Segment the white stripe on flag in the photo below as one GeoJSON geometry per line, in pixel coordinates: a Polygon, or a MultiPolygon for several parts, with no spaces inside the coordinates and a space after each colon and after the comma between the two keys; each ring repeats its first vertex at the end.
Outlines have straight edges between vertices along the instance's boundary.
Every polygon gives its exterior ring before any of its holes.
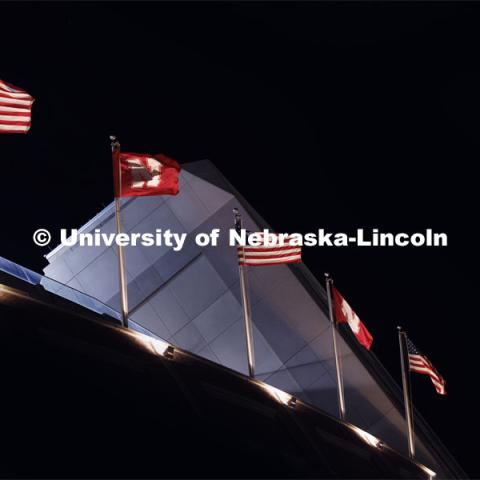
{"type": "Polygon", "coordinates": [[[33,104],[33,100],[24,100],[8,98],[1,96],[0,97],[0,104],[4,104],[20,106],[24,106],[29,107],[33,104]]]}
{"type": "Polygon", "coordinates": [[[21,132],[26,132],[30,129],[30,125],[26,126],[12,125],[6,125],[0,124],[0,132],[12,133],[21,132]]]}
{"type": "Polygon", "coordinates": [[[14,122],[29,122],[30,120],[30,116],[18,116],[6,115],[2,115],[3,112],[0,109],[0,120],[2,120],[14,122]]]}
{"type": "MultiPolygon", "coordinates": [[[[293,256],[276,258],[254,259],[249,259],[247,258],[243,259],[243,263],[249,265],[257,265],[277,263],[281,264],[282,263],[287,263],[296,260],[300,261],[302,256],[298,255],[291,255],[293,256]]],[[[242,259],[239,260],[242,262],[242,259]]]]}
{"type": "Polygon", "coordinates": [[[4,106],[0,105],[0,111],[1,113],[6,112],[11,112],[26,113],[30,113],[31,109],[29,108],[21,108],[8,106],[4,106]]]}

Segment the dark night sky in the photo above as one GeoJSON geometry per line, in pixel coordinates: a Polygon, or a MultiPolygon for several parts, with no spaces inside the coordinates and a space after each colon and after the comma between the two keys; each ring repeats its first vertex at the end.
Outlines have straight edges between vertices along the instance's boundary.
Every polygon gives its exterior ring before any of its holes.
{"type": "Polygon", "coordinates": [[[30,134],[0,136],[2,223],[0,255],[41,272],[47,250],[34,246],[30,235],[39,227],[49,228],[57,241],[59,229],[79,227],[113,198],[108,134],[117,133],[125,150],[166,153],[183,163],[209,157],[276,231],[309,232],[322,227],[330,231],[352,231],[358,227],[412,232],[430,228],[449,234],[448,248],[372,248],[304,249],[304,262],[320,279],[327,270],[375,337],[373,350],[400,382],[396,325],[403,325],[448,381],[448,397],[439,397],[426,377],[413,378],[414,403],[467,472],[478,477],[476,441],[469,438],[479,423],[479,414],[469,396],[476,388],[478,321],[475,234],[478,215],[478,168],[480,113],[480,4],[470,3],[199,3],[0,4],[0,78],[24,88],[36,98],[30,134]]]}

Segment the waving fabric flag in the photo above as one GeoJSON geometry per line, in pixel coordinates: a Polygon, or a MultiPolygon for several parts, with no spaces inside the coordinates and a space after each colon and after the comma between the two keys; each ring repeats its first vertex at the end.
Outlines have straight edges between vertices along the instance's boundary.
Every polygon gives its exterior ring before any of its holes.
{"type": "Polygon", "coordinates": [[[335,315],[337,323],[348,323],[349,326],[359,342],[361,344],[368,350],[369,350],[373,341],[373,337],[347,302],[338,291],[335,287],[332,287],[335,311],[335,315]]]}
{"type": "Polygon", "coordinates": [[[115,197],[121,197],[163,195],[175,195],[179,192],[178,181],[179,173],[181,169],[180,165],[174,160],[162,154],[155,155],[131,153],[115,152],[113,157],[114,163],[115,197]]]}
{"type": "Polygon", "coordinates": [[[31,125],[31,110],[34,99],[26,91],[0,80],[0,133],[27,133],[31,125]]]}
{"type": "Polygon", "coordinates": [[[442,395],[446,395],[446,383],[443,377],[435,369],[427,357],[420,352],[418,350],[407,336],[407,344],[409,367],[410,371],[421,374],[424,374],[429,376],[438,394],[442,395]]]}
{"type": "MultiPolygon", "coordinates": [[[[301,256],[301,247],[297,245],[291,245],[288,237],[283,243],[283,245],[275,246],[258,246],[254,247],[246,246],[238,246],[238,253],[239,265],[259,266],[266,265],[273,265],[293,263],[299,263],[302,261],[301,256]]],[[[259,233],[260,237],[263,233],[259,233]]]]}

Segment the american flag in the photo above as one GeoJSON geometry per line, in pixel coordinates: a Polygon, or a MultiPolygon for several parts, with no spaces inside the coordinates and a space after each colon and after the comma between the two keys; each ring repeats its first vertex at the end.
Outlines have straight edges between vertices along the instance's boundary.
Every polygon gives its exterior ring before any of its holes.
{"type": "MultiPolygon", "coordinates": [[[[266,265],[273,265],[293,263],[301,263],[301,247],[297,245],[291,245],[291,237],[286,237],[284,240],[282,245],[272,246],[238,246],[238,253],[239,265],[259,266],[266,265]]],[[[260,238],[263,238],[263,234],[259,231],[260,238]]]]}
{"type": "Polygon", "coordinates": [[[31,110],[34,99],[26,91],[0,80],[0,133],[27,133],[30,128],[31,122],[31,110]]]}
{"type": "Polygon", "coordinates": [[[407,346],[410,371],[429,376],[437,392],[442,395],[446,395],[446,382],[433,366],[427,357],[420,352],[410,340],[407,336],[407,346]]]}

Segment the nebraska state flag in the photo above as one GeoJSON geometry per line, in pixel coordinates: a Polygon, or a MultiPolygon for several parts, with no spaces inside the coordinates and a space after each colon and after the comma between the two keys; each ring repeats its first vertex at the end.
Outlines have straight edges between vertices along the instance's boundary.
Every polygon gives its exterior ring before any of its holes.
{"type": "Polygon", "coordinates": [[[174,160],[162,154],[152,155],[147,154],[125,153],[116,151],[113,155],[115,190],[115,197],[143,196],[162,195],[175,195],[179,192],[178,183],[178,179],[181,168],[179,164],[174,160]]]}
{"type": "Polygon", "coordinates": [[[373,337],[347,302],[338,291],[335,287],[332,288],[335,311],[335,315],[337,323],[348,323],[349,326],[359,342],[361,344],[368,350],[369,350],[373,341],[373,337]]]}

